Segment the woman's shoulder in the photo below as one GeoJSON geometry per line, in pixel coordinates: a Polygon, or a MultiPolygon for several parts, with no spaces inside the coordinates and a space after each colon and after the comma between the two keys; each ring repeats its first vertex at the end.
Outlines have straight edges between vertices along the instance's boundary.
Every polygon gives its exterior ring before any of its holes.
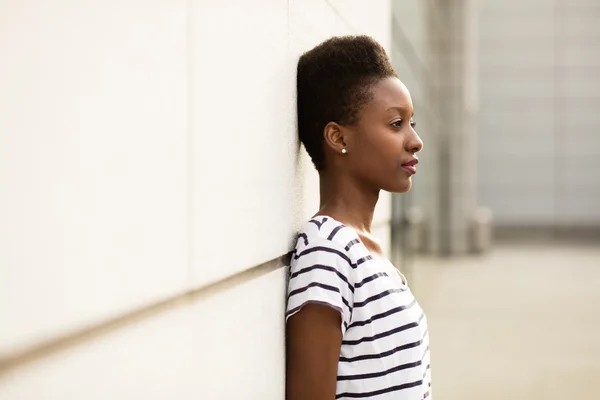
{"type": "Polygon", "coordinates": [[[298,233],[295,247],[297,252],[306,248],[311,247],[316,245],[330,247],[348,254],[354,245],[360,243],[359,237],[353,229],[349,228],[342,223],[328,216],[316,216],[304,222],[301,227],[298,233]]]}

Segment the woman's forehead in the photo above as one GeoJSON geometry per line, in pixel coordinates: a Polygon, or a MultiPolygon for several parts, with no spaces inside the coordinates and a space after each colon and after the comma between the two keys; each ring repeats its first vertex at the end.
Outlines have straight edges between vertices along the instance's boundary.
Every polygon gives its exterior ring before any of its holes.
{"type": "Polygon", "coordinates": [[[410,93],[405,85],[396,77],[390,77],[382,80],[372,87],[373,98],[370,105],[373,110],[384,111],[392,113],[395,112],[408,112],[412,114],[413,110],[413,105],[410,93]]]}

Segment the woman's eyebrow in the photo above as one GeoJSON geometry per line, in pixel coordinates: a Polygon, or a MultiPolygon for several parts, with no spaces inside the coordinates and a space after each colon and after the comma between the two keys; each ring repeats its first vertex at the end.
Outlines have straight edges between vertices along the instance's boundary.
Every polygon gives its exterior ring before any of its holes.
{"type": "MultiPolygon", "coordinates": [[[[389,108],[385,111],[396,110],[402,113],[408,111],[408,109],[407,107],[393,106],[389,108]]],[[[414,112],[413,110],[411,117],[414,116],[414,112]]]]}

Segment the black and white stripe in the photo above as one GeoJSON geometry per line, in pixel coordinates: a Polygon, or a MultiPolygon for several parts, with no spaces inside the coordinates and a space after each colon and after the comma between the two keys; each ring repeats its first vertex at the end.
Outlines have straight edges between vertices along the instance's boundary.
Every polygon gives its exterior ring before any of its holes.
{"type": "Polygon", "coordinates": [[[330,217],[321,216],[308,221],[301,230],[291,259],[286,318],[291,317],[309,303],[316,303],[326,305],[339,311],[342,317],[341,327],[343,338],[339,360],[336,399],[402,399],[407,400],[431,398],[431,385],[429,340],[426,317],[402,277],[388,261],[372,257],[354,230],[347,227],[330,217]]]}

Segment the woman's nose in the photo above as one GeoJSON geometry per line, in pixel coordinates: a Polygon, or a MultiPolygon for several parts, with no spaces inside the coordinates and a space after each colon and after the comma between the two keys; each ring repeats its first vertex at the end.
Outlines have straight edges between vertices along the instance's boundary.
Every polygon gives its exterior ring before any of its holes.
{"type": "Polygon", "coordinates": [[[416,131],[412,130],[412,134],[410,138],[407,142],[407,151],[411,152],[412,153],[416,153],[422,150],[423,146],[423,142],[419,136],[416,132],[416,131]]]}

